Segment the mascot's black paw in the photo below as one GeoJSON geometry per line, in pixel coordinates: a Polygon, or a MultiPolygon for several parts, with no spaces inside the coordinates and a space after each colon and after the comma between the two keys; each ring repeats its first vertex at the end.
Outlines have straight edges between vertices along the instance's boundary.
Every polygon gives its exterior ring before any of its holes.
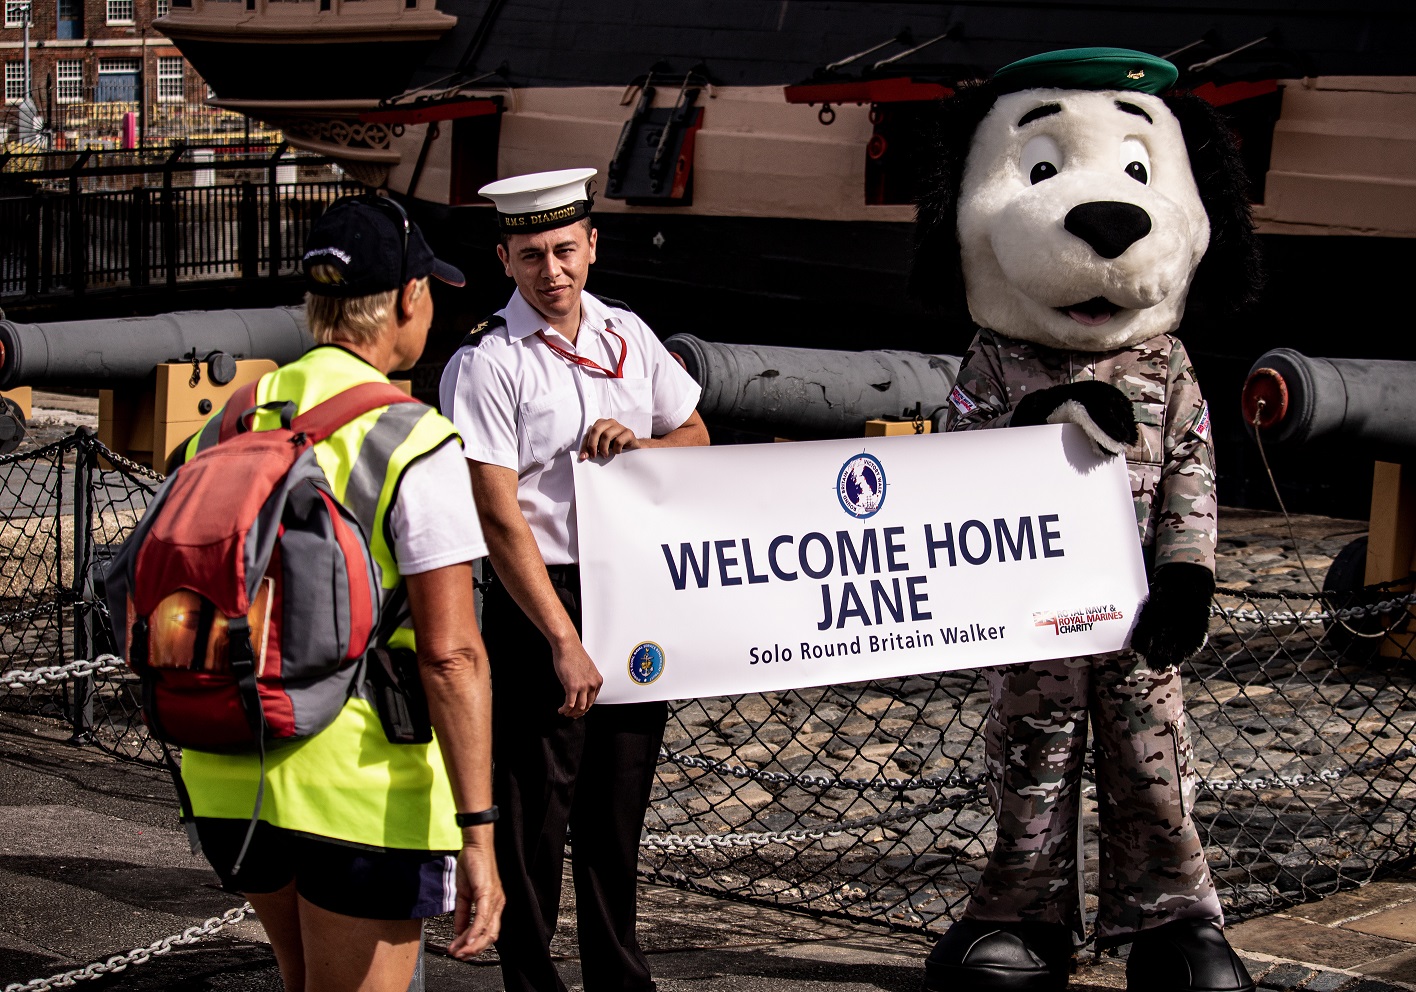
{"type": "Polygon", "coordinates": [[[931,992],[1061,992],[1065,989],[1072,953],[1072,940],[1069,928],[1060,924],[988,922],[965,918],[955,922],[939,940],[926,960],[925,988],[931,992]]]}
{"type": "Polygon", "coordinates": [[[1081,427],[1101,453],[1115,455],[1128,445],[1136,443],[1139,437],[1132,403],[1118,388],[1104,381],[1085,380],[1050,387],[1024,397],[1015,408],[1011,421],[1012,426],[1031,426],[1049,423],[1074,423],[1081,427]]]}
{"type": "Polygon", "coordinates": [[[1255,985],[1245,966],[1231,948],[1220,929],[1207,920],[1179,920],[1136,934],[1127,963],[1127,992],[1253,992],[1255,985]]]}
{"type": "Polygon", "coordinates": [[[1154,667],[1176,664],[1198,651],[1205,643],[1209,620],[1209,608],[1215,585],[1213,573],[1205,566],[1189,563],[1171,563],[1158,567],[1150,584],[1149,597],[1142,607],[1130,645],[1154,667]]]}

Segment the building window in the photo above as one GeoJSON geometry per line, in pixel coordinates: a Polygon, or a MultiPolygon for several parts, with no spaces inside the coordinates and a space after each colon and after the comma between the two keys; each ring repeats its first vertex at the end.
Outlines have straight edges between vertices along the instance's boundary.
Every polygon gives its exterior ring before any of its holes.
{"type": "Polygon", "coordinates": [[[106,0],[106,23],[110,25],[129,25],[134,23],[134,0],[106,0]]]}
{"type": "Polygon", "coordinates": [[[138,98],[140,64],[138,58],[100,58],[98,66],[98,82],[95,98],[97,102],[136,102],[138,98]]]}
{"type": "Polygon", "coordinates": [[[27,94],[28,90],[24,62],[5,62],[5,103],[10,104],[18,104],[27,94]]]}
{"type": "Polygon", "coordinates": [[[159,18],[167,16],[170,11],[170,0],[156,0],[155,13],[155,17],[159,18]]]}
{"type": "Polygon", "coordinates": [[[184,75],[183,58],[179,57],[158,57],[158,90],[157,97],[159,102],[178,102],[184,99],[184,75]]]}
{"type": "Polygon", "coordinates": [[[70,40],[82,37],[82,6],[79,0],[58,0],[57,9],[56,37],[60,40],[70,40]]]}
{"type": "Polygon", "coordinates": [[[26,16],[30,9],[30,0],[5,0],[5,8],[4,27],[9,28],[15,28],[24,27],[26,16]]]}
{"type": "Polygon", "coordinates": [[[83,64],[82,60],[60,60],[55,63],[55,98],[58,103],[65,104],[80,102],[83,95],[82,88],[83,64]]]}

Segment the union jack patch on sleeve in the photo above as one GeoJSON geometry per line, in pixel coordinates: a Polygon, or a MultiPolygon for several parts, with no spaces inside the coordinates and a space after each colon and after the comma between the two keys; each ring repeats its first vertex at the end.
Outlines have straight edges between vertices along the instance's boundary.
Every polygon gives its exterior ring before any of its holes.
{"type": "Polygon", "coordinates": [[[950,402],[961,415],[969,415],[977,409],[977,405],[973,399],[956,384],[948,397],[950,402]]]}
{"type": "Polygon", "coordinates": [[[1190,433],[1202,441],[1209,442],[1211,430],[1210,417],[1207,401],[1204,401],[1202,407],[1200,414],[1198,418],[1190,429],[1190,433]]]}

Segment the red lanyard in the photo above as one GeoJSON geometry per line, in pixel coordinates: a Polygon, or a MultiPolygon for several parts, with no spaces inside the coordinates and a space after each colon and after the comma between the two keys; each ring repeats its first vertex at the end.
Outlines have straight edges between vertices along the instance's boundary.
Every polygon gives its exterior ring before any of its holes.
{"type": "Polygon", "coordinates": [[[573,364],[585,368],[598,371],[610,378],[623,378],[623,370],[627,354],[627,341],[607,324],[604,330],[619,340],[621,347],[617,366],[613,372],[592,360],[568,351],[551,341],[543,331],[537,331],[538,336],[555,352],[573,364]]]}

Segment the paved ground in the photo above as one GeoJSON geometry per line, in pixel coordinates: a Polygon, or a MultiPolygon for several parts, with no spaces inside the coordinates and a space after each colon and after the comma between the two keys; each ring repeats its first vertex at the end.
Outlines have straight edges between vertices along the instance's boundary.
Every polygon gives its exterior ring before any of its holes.
{"type": "MultiPolygon", "coordinates": [[[[152,942],[238,905],[241,900],[218,890],[204,861],[191,855],[176,824],[169,785],[162,772],[116,761],[91,749],[68,746],[58,724],[0,714],[0,984],[43,977],[152,942]]],[[[854,923],[827,921],[668,889],[645,888],[641,932],[663,992],[729,987],[735,992],[913,992],[921,987],[921,962],[931,943],[927,937],[854,923]]],[[[1398,874],[1356,890],[1231,927],[1231,938],[1265,988],[1328,992],[1381,992],[1416,987],[1416,874],[1398,874]]],[[[220,935],[88,984],[89,988],[279,990],[279,978],[258,923],[252,919],[220,935]]],[[[491,961],[466,965],[436,954],[436,945],[445,938],[445,920],[430,927],[427,988],[491,992],[501,985],[491,961]]],[[[1071,986],[1078,990],[1124,988],[1124,961],[1108,958],[1082,964],[1071,986]]],[[[565,926],[564,970],[571,985],[579,981],[571,926],[565,926]]]]}
{"type": "Polygon", "coordinates": [[[92,397],[33,391],[31,417],[27,422],[27,435],[17,450],[24,451],[43,446],[73,433],[76,427],[85,426],[97,430],[99,399],[92,397]]]}
{"type": "MultiPolygon", "coordinates": [[[[190,854],[176,822],[170,785],[162,772],[112,760],[92,749],[69,747],[58,724],[0,713],[0,986],[55,974],[173,934],[239,904],[240,900],[218,890],[206,862],[190,854]]],[[[932,940],[856,922],[827,921],[668,889],[644,889],[641,934],[663,992],[729,987],[735,992],[910,992],[922,988],[922,960],[932,940]]],[[[1379,992],[1416,987],[1416,875],[1415,871],[1233,927],[1230,935],[1265,988],[1311,992],[1379,992]]],[[[90,988],[279,990],[281,984],[258,922],[252,919],[205,941],[86,985],[90,988]]],[[[1281,517],[1226,510],[1220,557],[1220,583],[1231,590],[1298,591],[1310,586],[1281,517]]],[[[464,965],[436,954],[449,925],[442,919],[429,926],[428,988],[488,992],[502,987],[493,961],[464,965]]],[[[1294,522],[1305,563],[1318,581],[1340,548],[1365,530],[1361,523],[1301,517],[1294,522]]],[[[96,401],[36,394],[31,440],[36,445],[56,439],[93,414],[96,401]]],[[[1083,962],[1071,986],[1078,990],[1124,988],[1124,961],[1106,958],[1083,962]]],[[[579,983],[572,925],[557,939],[568,983],[579,983]]]]}

